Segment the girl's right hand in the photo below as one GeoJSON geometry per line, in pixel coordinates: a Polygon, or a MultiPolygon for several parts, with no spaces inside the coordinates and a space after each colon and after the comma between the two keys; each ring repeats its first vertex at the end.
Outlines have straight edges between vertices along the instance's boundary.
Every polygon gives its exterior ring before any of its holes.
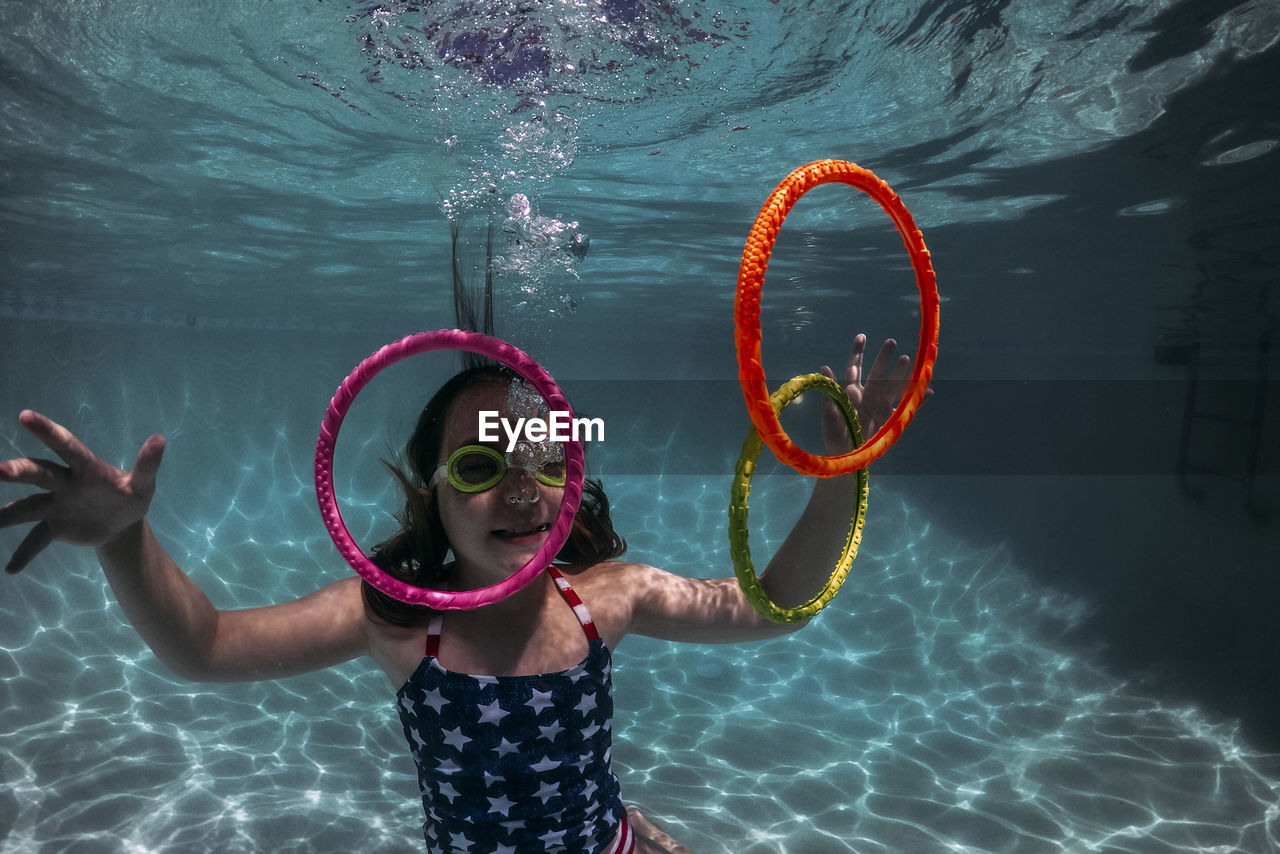
{"type": "Polygon", "coordinates": [[[153,435],[143,443],[131,473],[103,462],[64,427],[29,409],[19,414],[20,423],[65,462],[65,466],[47,459],[23,458],[0,462],[0,481],[26,484],[43,490],[0,507],[0,527],[36,522],[7,563],[6,572],[13,574],[19,572],[54,540],[99,548],[145,517],[155,489],[156,476],[166,442],[161,435],[153,435]]]}

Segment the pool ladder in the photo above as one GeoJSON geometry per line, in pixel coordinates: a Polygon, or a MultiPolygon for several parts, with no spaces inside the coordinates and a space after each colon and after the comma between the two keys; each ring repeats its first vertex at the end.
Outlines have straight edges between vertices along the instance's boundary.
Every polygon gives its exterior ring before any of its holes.
{"type": "Polygon", "coordinates": [[[1270,512],[1259,503],[1255,489],[1266,414],[1271,329],[1260,332],[1253,363],[1253,380],[1207,381],[1200,375],[1205,368],[1243,368],[1249,365],[1248,358],[1204,360],[1198,340],[1187,343],[1163,346],[1157,349],[1157,361],[1166,364],[1187,364],[1188,370],[1176,472],[1179,485],[1184,494],[1197,501],[1203,498],[1206,491],[1202,482],[1192,480],[1196,476],[1214,476],[1240,481],[1243,487],[1245,505],[1250,517],[1260,525],[1269,521],[1270,512]],[[1197,463],[1193,457],[1195,436],[1206,432],[1216,424],[1220,459],[1222,445],[1241,446],[1226,440],[1233,432],[1237,438],[1243,433],[1244,458],[1241,465],[1197,463]],[[1251,406],[1240,404],[1240,397],[1252,397],[1251,406]]]}

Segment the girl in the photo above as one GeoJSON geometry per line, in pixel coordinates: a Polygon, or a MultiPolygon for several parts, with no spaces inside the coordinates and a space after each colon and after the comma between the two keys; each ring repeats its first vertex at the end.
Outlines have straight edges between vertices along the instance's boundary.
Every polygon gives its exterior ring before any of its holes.
{"type": "MultiPolygon", "coordinates": [[[[626,548],[611,526],[607,499],[598,482],[590,482],[558,564],[503,601],[469,611],[435,612],[384,597],[357,576],[340,580],[296,601],[256,609],[220,611],[162,549],[146,521],[165,442],[158,434],[146,440],[130,473],[106,464],[63,427],[30,410],[19,421],[66,464],[31,457],[0,463],[0,479],[43,490],[0,507],[0,527],[36,523],[10,558],[6,571],[17,574],[54,540],[93,547],[125,615],[162,662],[181,677],[201,681],[261,680],[299,674],[365,656],[377,664],[397,690],[398,711],[418,768],[426,814],[425,837],[430,851],[668,853],[687,851],[623,801],[610,766],[612,701],[609,651],[631,632],[669,640],[711,643],[764,639],[795,629],[759,618],[733,577],[699,581],[617,558],[626,548]]],[[[477,441],[480,410],[516,415],[518,379],[501,367],[469,368],[445,384],[426,406],[405,452],[406,471],[396,473],[407,495],[401,532],[374,550],[375,562],[410,583],[458,591],[492,585],[522,567],[544,543],[563,494],[563,464],[545,448],[525,448],[503,455],[477,441]]],[[[786,607],[802,603],[823,585],[838,553],[856,488],[853,477],[817,481],[811,500],[761,580],[771,599],[786,607]]],[[[847,365],[845,385],[868,436],[887,418],[910,377],[909,357],[893,358],[894,341],[886,341],[863,383],[864,336],[858,335],[847,365]]],[[[848,445],[841,418],[828,403],[822,420],[828,454],[848,445]]]]}

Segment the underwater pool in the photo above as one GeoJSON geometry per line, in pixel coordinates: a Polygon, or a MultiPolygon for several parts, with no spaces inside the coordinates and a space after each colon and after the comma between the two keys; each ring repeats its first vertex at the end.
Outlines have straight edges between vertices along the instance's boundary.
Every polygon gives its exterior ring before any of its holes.
{"type": "MultiPolygon", "coordinates": [[[[729,572],[725,514],[733,462],[748,425],[735,380],[731,309],[738,254],[760,202],[792,167],[826,156],[871,166],[900,192],[931,248],[944,302],[935,396],[872,474],[868,524],[853,574],[831,608],[802,633],[755,646],[676,646],[632,636],[616,652],[615,766],[625,795],[697,853],[1280,851],[1280,680],[1274,610],[1280,461],[1274,350],[1280,241],[1278,184],[1280,12],[1259,2],[731,4],[708,2],[202,4],[192,9],[21,0],[0,5],[0,460],[39,450],[15,420],[22,407],[49,413],[119,465],[154,431],[170,440],[150,521],[175,558],[222,608],[277,603],[348,575],[316,512],[311,470],[316,432],[334,387],[370,351],[411,332],[453,325],[449,226],[458,226],[466,276],[482,282],[488,223],[494,223],[497,334],[530,351],[608,431],[587,462],[604,481],[631,558],[700,577],[729,572]],[[1200,346],[1203,386],[1244,404],[1245,432],[1193,433],[1192,454],[1209,455],[1230,477],[1195,475],[1179,462],[1192,343],[1200,346]]],[[[168,675],[124,621],[91,555],[57,545],[0,591],[0,852],[392,852],[422,850],[420,793],[385,678],[362,662],[275,683],[195,686],[168,675]]],[[[899,238],[873,204],[840,187],[810,193],[783,228],[764,295],[764,351],[771,382],[841,360],[856,331],[916,346],[919,304],[899,238]]],[[[424,398],[454,364],[435,354],[396,365],[363,393],[339,444],[337,488],[355,538],[368,545],[387,533],[395,495],[376,461],[404,439],[424,398]]],[[[766,462],[752,492],[753,551],[760,566],[785,535],[809,485],[766,462]]],[[[3,530],[6,557],[22,533],[3,530]]]]}

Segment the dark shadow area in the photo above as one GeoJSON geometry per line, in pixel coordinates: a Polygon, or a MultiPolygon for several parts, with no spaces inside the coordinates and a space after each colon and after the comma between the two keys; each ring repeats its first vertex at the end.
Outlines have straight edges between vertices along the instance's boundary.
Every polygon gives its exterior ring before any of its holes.
{"type": "MultiPolygon", "coordinates": [[[[1072,382],[1032,381],[1039,388],[939,382],[939,393],[879,471],[914,475],[901,483],[940,524],[975,542],[1008,541],[1020,564],[1046,583],[1092,602],[1094,613],[1072,636],[1117,675],[1174,702],[1192,702],[1215,720],[1241,720],[1245,740],[1261,750],[1280,751],[1280,624],[1275,615],[1280,596],[1280,398],[1275,347],[1265,343],[1280,321],[1280,182],[1276,182],[1280,128],[1280,52],[1274,51],[1216,69],[1202,82],[1167,101],[1165,114],[1147,130],[1093,153],[990,174],[983,195],[1059,195],[1063,198],[1013,222],[948,226],[929,233],[944,290],[949,257],[974,258],[973,247],[991,247],[991,270],[957,269],[952,288],[991,287],[992,301],[971,298],[944,306],[939,377],[961,367],[966,378],[1004,371],[1073,378],[1072,382]],[[1002,353],[990,331],[1004,323],[1045,328],[1045,351],[1036,357],[1012,339],[1008,365],[980,363],[1002,353]],[[1063,289],[1061,317],[1030,317],[1019,313],[1016,287],[1063,289]],[[912,462],[938,453],[962,462],[964,446],[991,462],[985,476],[976,462],[951,470],[912,462]],[[1203,354],[1199,376],[1215,380],[1188,395],[1192,346],[1203,354]],[[1122,380],[1136,373],[1167,378],[1139,389],[1122,380]],[[1037,272],[1016,283],[1000,272],[1024,265],[1037,272]],[[1118,356],[1093,351],[1100,339],[1112,341],[1118,356]],[[1061,332],[1076,329],[1079,352],[1061,332]]],[[[1174,49],[1154,38],[1150,50],[1161,57],[1174,49]]]]}
{"type": "MultiPolygon", "coordinates": [[[[1275,603],[1280,600],[1280,575],[1276,573],[1277,527],[1254,525],[1242,512],[1236,490],[1216,489],[1197,504],[1180,495],[1173,478],[969,478],[908,479],[900,482],[907,494],[925,496],[929,514],[942,526],[976,542],[1006,541],[1017,563],[1044,584],[1082,598],[1092,605],[1090,617],[1069,636],[1070,642],[1119,677],[1172,703],[1192,703],[1216,722],[1240,720],[1245,740],[1258,749],[1280,753],[1280,731],[1275,712],[1280,702],[1280,629],[1275,618],[1275,603]]],[[[1280,478],[1270,478],[1265,494],[1274,503],[1280,499],[1280,478]]]]}

